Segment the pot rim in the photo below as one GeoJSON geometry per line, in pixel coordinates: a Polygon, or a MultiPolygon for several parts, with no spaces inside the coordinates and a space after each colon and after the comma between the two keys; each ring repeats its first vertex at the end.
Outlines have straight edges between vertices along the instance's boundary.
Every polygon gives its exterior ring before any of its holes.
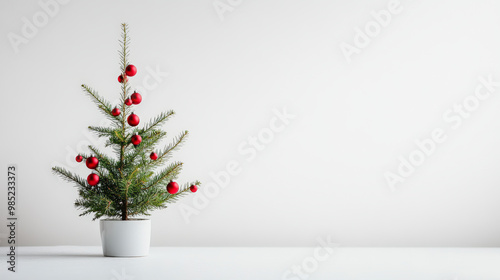
{"type": "Polygon", "coordinates": [[[136,222],[147,221],[151,221],[150,219],[144,218],[134,218],[132,219],[127,220],[115,219],[100,219],[100,221],[105,222],[103,221],[110,222],[136,222]]]}

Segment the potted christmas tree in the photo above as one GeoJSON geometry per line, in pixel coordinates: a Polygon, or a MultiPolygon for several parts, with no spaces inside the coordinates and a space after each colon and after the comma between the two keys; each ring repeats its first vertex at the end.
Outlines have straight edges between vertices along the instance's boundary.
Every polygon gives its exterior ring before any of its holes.
{"type": "Polygon", "coordinates": [[[173,151],[180,147],[189,133],[185,130],[169,145],[160,149],[156,146],[167,134],[159,128],[174,115],[174,111],[164,112],[140,127],[140,117],[133,112],[133,107],[141,103],[142,99],[140,93],[133,91],[128,78],[137,74],[137,68],[128,61],[130,38],[129,40],[127,24],[122,24],[122,37],[119,50],[121,70],[118,81],[121,85],[121,98],[119,104],[114,106],[89,87],[82,84],[83,91],[90,96],[100,110],[110,121],[110,127],[89,126],[89,129],[100,137],[106,138],[106,148],[111,149],[114,155],[110,156],[108,152],[92,145],[89,146],[90,154],[81,153],[75,157],[77,162],[85,161],[86,165],[93,172],[85,179],[61,167],[52,167],[53,172],[69,182],[76,183],[80,198],[76,200],[75,207],[84,210],[80,215],[94,214],[93,220],[105,217],[109,219],[100,219],[100,229],[104,256],[118,256],[123,257],[147,255],[149,251],[151,226],[149,219],[137,218],[132,217],[148,216],[151,210],[167,208],[167,204],[175,202],[180,197],[190,192],[196,192],[200,183],[196,181],[179,186],[175,181],[184,163],[174,162],[161,169],[169,159],[173,151]]]}

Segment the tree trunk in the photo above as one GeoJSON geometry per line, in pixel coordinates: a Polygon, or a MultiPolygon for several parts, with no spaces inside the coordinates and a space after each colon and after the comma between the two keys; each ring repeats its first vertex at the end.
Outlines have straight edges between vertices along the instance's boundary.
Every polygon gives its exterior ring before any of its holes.
{"type": "Polygon", "coordinates": [[[126,200],[123,201],[122,212],[122,220],[128,220],[128,201],[126,200]]]}

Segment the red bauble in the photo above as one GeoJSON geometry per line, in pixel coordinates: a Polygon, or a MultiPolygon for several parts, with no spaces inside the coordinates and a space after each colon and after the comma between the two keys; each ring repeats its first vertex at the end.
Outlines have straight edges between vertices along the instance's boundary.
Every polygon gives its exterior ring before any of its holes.
{"type": "Polygon", "coordinates": [[[131,98],[127,98],[125,101],[125,105],[130,106],[134,103],[133,102],[131,98]]]}
{"type": "Polygon", "coordinates": [[[120,109],[115,107],[111,112],[113,116],[116,116],[120,115],[121,112],[120,109]]]}
{"type": "Polygon", "coordinates": [[[133,103],[134,104],[136,105],[141,103],[142,99],[142,96],[138,93],[134,91],[135,92],[131,95],[131,99],[133,103]]]}
{"type": "Polygon", "coordinates": [[[118,77],[118,81],[121,83],[125,82],[123,81],[128,82],[128,79],[126,75],[124,78],[124,75],[119,75],[118,77]]]}
{"type": "Polygon", "coordinates": [[[191,193],[192,192],[196,192],[198,189],[199,188],[195,185],[194,185],[190,186],[191,193]]]}
{"type": "Polygon", "coordinates": [[[98,184],[99,183],[99,179],[100,179],[98,175],[93,173],[91,174],[87,177],[87,183],[88,181],[89,185],[94,186],[98,184]]]}
{"type": "Polygon", "coordinates": [[[140,120],[138,116],[136,114],[132,113],[127,119],[129,125],[132,126],[137,126],[139,124],[140,120]]]}
{"type": "Polygon", "coordinates": [[[167,185],[167,190],[170,194],[174,194],[178,192],[179,188],[179,186],[176,182],[172,181],[167,185]]]}
{"type": "Polygon", "coordinates": [[[77,155],[76,157],[76,161],[78,162],[82,162],[83,158],[81,155],[77,155]]]}
{"type": "Polygon", "coordinates": [[[150,155],[150,157],[152,160],[156,160],[158,157],[158,155],[154,152],[153,151],[150,155]]]}
{"type": "Polygon", "coordinates": [[[92,156],[88,158],[87,158],[86,162],[86,166],[90,169],[93,169],[97,168],[99,161],[96,157],[92,156]]]}
{"type": "Polygon", "coordinates": [[[132,144],[137,145],[139,145],[141,143],[142,139],[142,137],[140,135],[136,134],[135,136],[134,134],[131,138],[131,140],[132,144]]]}
{"type": "Polygon", "coordinates": [[[136,75],[137,71],[137,68],[133,65],[129,65],[127,66],[125,71],[126,75],[131,77],[135,75],[136,75]]]}

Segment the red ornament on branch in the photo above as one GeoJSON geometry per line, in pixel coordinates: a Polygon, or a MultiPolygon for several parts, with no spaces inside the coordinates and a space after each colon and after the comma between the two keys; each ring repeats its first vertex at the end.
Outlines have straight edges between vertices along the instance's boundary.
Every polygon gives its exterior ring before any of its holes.
{"type": "Polygon", "coordinates": [[[120,115],[121,112],[120,109],[115,107],[111,112],[113,116],[116,116],[120,115]]]}
{"type": "Polygon", "coordinates": [[[172,181],[167,185],[167,190],[170,194],[174,194],[178,192],[179,188],[179,186],[176,182],[172,181]]]}
{"type": "Polygon", "coordinates": [[[132,102],[131,98],[127,98],[124,103],[126,104],[124,105],[131,106],[133,104],[133,100],[132,102]]]}
{"type": "Polygon", "coordinates": [[[158,155],[154,152],[153,151],[150,155],[150,157],[152,160],[156,160],[158,157],[158,155]]]}
{"type": "Polygon", "coordinates": [[[190,186],[191,193],[192,191],[193,193],[197,191],[198,189],[199,188],[195,185],[194,185],[190,186]]]}
{"type": "Polygon", "coordinates": [[[76,159],[77,162],[82,162],[83,158],[81,155],[77,155],[75,159],[76,159]]]}
{"type": "Polygon", "coordinates": [[[127,119],[127,121],[130,126],[134,126],[134,127],[138,125],[140,121],[139,117],[136,114],[132,113],[127,119]]]}
{"type": "Polygon", "coordinates": [[[131,139],[132,144],[136,145],[135,146],[139,145],[142,141],[142,137],[140,135],[136,134],[132,136],[131,139]]]}
{"type": "Polygon", "coordinates": [[[118,81],[121,83],[125,82],[123,81],[128,82],[128,80],[127,76],[121,75],[118,76],[118,81]]]}
{"type": "Polygon", "coordinates": [[[89,185],[94,186],[98,184],[99,183],[99,179],[100,179],[98,175],[94,173],[90,174],[87,178],[87,183],[88,181],[89,185]]]}
{"type": "Polygon", "coordinates": [[[99,164],[99,160],[96,157],[92,156],[88,158],[87,158],[86,162],[86,166],[90,169],[94,169],[97,168],[98,164],[99,164]]]}
{"type": "Polygon", "coordinates": [[[133,103],[133,104],[137,105],[141,103],[142,99],[142,96],[138,93],[134,91],[135,92],[131,95],[131,99],[133,103]]]}
{"type": "Polygon", "coordinates": [[[133,65],[129,65],[127,66],[125,71],[126,75],[131,77],[136,75],[137,71],[137,68],[133,65]]]}

